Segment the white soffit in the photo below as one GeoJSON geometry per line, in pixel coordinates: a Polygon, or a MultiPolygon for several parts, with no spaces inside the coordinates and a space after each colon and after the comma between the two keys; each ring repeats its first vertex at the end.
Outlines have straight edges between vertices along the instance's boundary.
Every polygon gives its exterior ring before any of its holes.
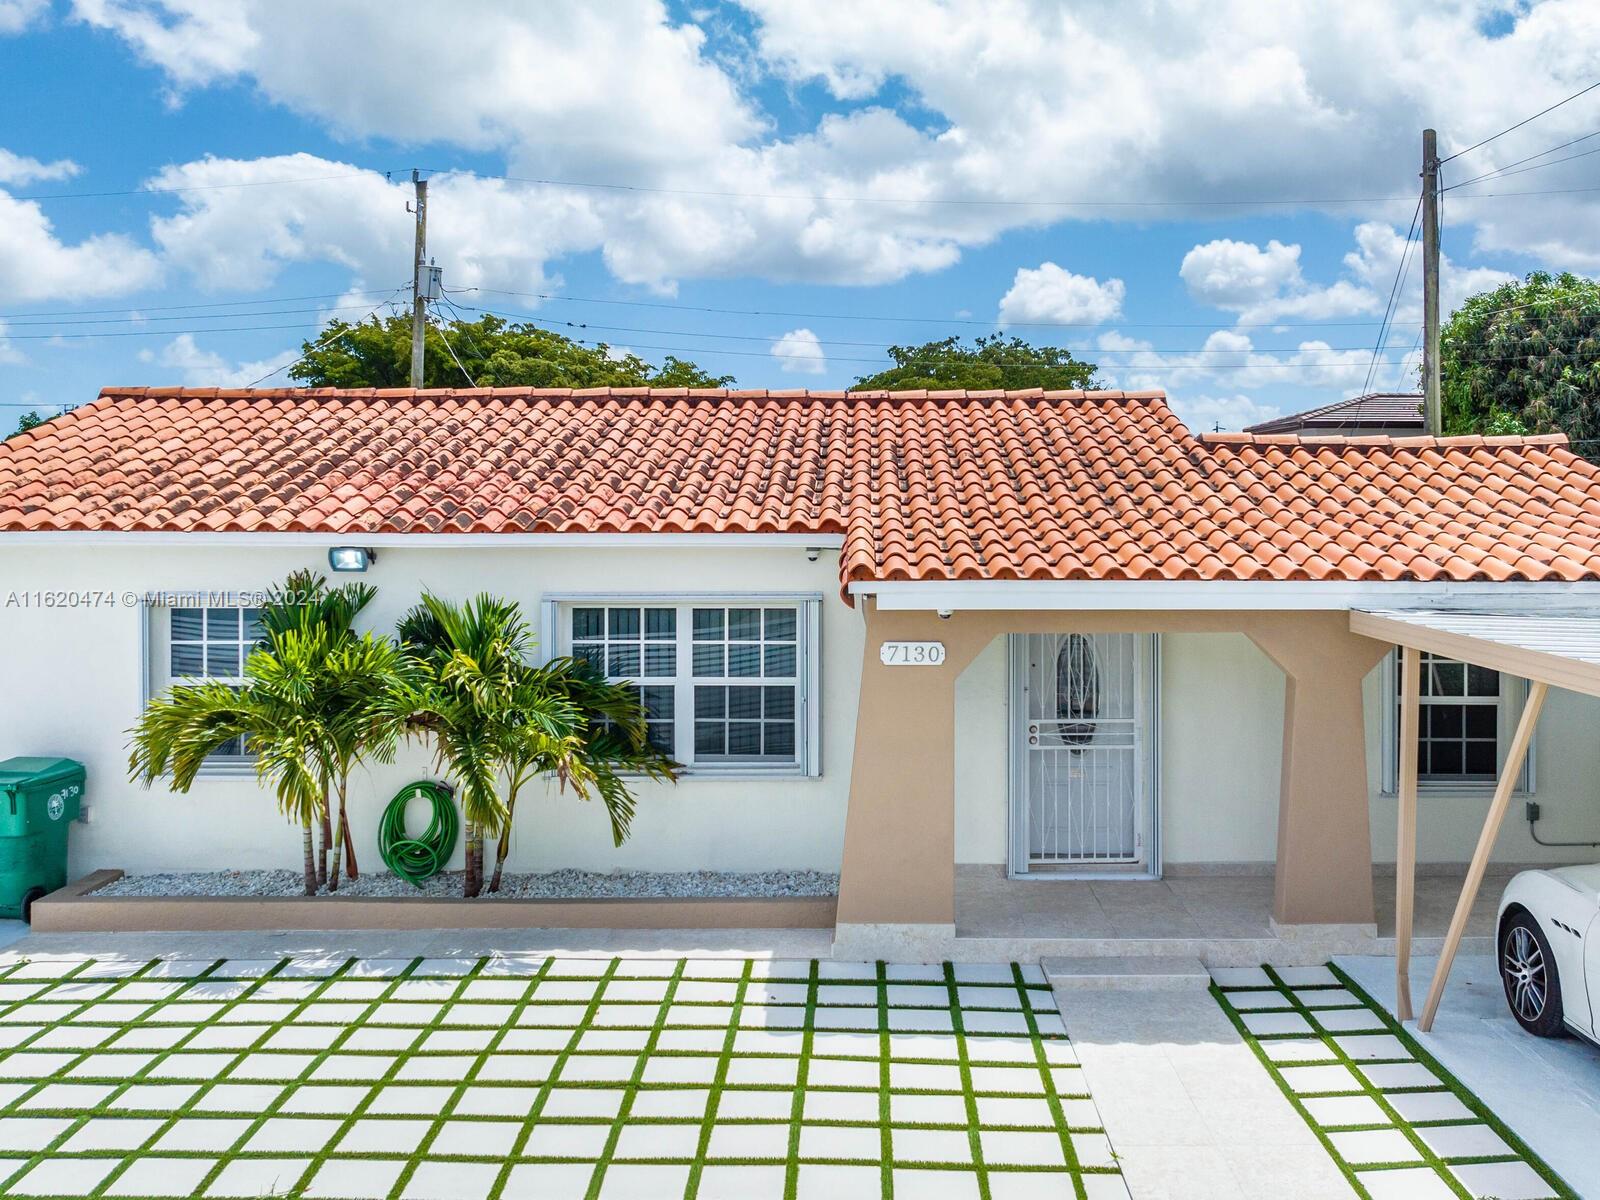
{"type": "Polygon", "coordinates": [[[1600,616],[1593,611],[1564,613],[1545,605],[1537,612],[1521,611],[1353,610],[1350,615],[1351,632],[1491,668],[1572,691],[1600,697],[1600,616]]]}
{"type": "Polygon", "coordinates": [[[918,611],[1051,610],[1237,611],[1386,609],[1431,607],[1480,610],[1541,609],[1556,605],[1587,608],[1600,615],[1600,582],[1552,583],[1373,581],[1344,582],[1257,580],[1242,581],[1122,580],[983,580],[979,581],[860,581],[848,585],[851,595],[872,595],[878,610],[918,611]]]}

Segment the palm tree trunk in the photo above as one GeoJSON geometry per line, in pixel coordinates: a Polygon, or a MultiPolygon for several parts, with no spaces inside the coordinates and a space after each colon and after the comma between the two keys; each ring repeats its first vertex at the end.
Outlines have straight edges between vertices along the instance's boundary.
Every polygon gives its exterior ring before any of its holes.
{"type": "Polygon", "coordinates": [[[338,822],[337,835],[333,838],[329,855],[328,891],[333,892],[337,891],[339,885],[341,864],[341,854],[347,833],[346,822],[346,781],[342,776],[338,785],[338,822]]]}
{"type": "Polygon", "coordinates": [[[303,823],[304,885],[304,893],[309,896],[317,894],[317,881],[313,833],[311,816],[307,814],[303,823]]]}
{"type": "Polygon", "coordinates": [[[328,878],[328,856],[332,838],[328,788],[325,783],[323,791],[323,801],[319,815],[320,825],[320,842],[317,855],[317,881],[319,885],[326,885],[328,878]]]}
{"type": "MultiPolygon", "coordinates": [[[[346,874],[349,880],[354,881],[359,880],[359,872],[353,840],[349,824],[342,821],[344,827],[343,842],[346,864],[346,874]]],[[[341,818],[343,817],[342,804],[341,806],[341,818]]]]}
{"type": "Polygon", "coordinates": [[[498,841],[495,868],[488,887],[489,893],[497,893],[500,889],[505,862],[509,852],[512,824],[517,795],[515,787],[508,794],[504,824],[498,841]]]}
{"type": "Polygon", "coordinates": [[[481,826],[475,822],[469,822],[467,826],[467,835],[465,849],[464,880],[464,897],[473,898],[479,895],[482,885],[482,835],[481,826]]]}

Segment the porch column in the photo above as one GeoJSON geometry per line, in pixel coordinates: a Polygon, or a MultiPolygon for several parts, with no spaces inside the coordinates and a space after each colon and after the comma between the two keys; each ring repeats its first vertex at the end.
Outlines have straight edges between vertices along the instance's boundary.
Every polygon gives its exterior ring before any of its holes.
{"type": "Polygon", "coordinates": [[[1266,614],[1248,635],[1285,673],[1285,708],[1273,917],[1278,924],[1330,924],[1370,926],[1375,922],[1362,681],[1388,650],[1387,644],[1350,633],[1345,612],[1266,614]]]}
{"type": "Polygon", "coordinates": [[[867,626],[837,915],[838,924],[927,925],[954,927],[955,833],[954,760],[955,682],[982,644],[970,630],[963,631],[962,613],[944,621],[929,612],[876,612],[865,597],[867,626]],[[885,666],[880,660],[880,645],[887,640],[936,641],[945,644],[945,662],[939,666],[885,666]]]}

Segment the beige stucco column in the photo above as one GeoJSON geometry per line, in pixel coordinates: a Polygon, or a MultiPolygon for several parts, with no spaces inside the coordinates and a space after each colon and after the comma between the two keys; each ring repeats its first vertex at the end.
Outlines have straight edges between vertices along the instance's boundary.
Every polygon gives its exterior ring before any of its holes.
{"type": "Polygon", "coordinates": [[[864,599],[867,628],[838,905],[838,924],[953,927],[955,838],[954,757],[955,682],[972,658],[994,634],[976,629],[971,615],[942,620],[928,612],[878,612],[864,599]],[[884,640],[940,641],[946,649],[941,666],[884,666],[878,650],[884,640]]]}
{"type": "Polygon", "coordinates": [[[1268,613],[1245,629],[1251,640],[1284,671],[1286,678],[1274,914],[1278,924],[1340,924],[1370,926],[1375,922],[1362,686],[1364,678],[1390,648],[1386,644],[1349,633],[1347,613],[1268,613]]]}

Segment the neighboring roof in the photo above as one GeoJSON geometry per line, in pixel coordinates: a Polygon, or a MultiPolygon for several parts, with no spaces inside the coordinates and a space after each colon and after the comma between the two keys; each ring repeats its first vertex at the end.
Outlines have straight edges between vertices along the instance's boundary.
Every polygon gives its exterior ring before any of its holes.
{"type": "Polygon", "coordinates": [[[1232,434],[1193,436],[1156,392],[940,392],[864,393],[630,389],[245,390],[109,388],[99,399],[0,445],[0,530],[387,533],[842,533],[842,580],[1033,579],[1352,580],[1600,580],[1600,470],[1568,451],[1562,438],[1320,439],[1232,434]]]}
{"type": "Polygon", "coordinates": [[[1318,408],[1284,416],[1246,427],[1246,433],[1270,433],[1315,432],[1319,430],[1343,430],[1357,428],[1372,432],[1422,432],[1424,423],[1421,413],[1422,393],[1369,393],[1318,408]]]}
{"type": "Polygon", "coordinates": [[[1600,697],[1600,619],[1591,615],[1545,611],[1527,612],[1405,611],[1364,610],[1350,612],[1351,631],[1394,643],[1485,666],[1513,675],[1600,697]]]}

